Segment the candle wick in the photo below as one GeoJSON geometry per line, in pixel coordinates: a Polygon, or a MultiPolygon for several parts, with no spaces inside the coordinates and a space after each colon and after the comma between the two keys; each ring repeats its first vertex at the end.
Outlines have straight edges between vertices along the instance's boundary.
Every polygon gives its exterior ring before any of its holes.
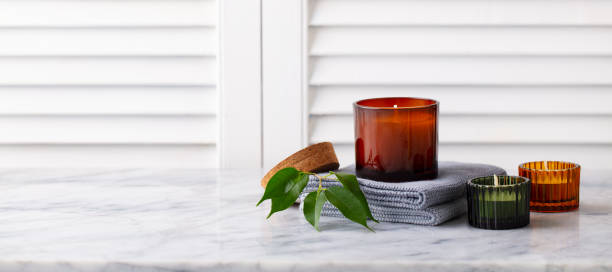
{"type": "Polygon", "coordinates": [[[495,186],[499,186],[499,184],[498,175],[497,177],[494,173],[494,184],[495,186]]]}

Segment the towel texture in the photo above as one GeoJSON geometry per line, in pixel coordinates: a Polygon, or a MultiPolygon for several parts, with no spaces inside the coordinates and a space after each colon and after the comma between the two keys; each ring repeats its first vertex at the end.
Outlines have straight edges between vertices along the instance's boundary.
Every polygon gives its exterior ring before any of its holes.
{"type": "MultiPolygon", "coordinates": [[[[506,175],[505,170],[496,166],[481,164],[450,162],[439,162],[439,171],[438,178],[431,180],[394,183],[381,182],[358,178],[362,190],[367,199],[373,214],[379,221],[417,224],[426,225],[437,225],[466,212],[466,206],[464,198],[466,181],[476,177],[491,175],[506,175]]],[[[311,176],[307,186],[302,194],[301,199],[309,192],[317,190],[319,180],[315,177],[311,176]]],[[[331,216],[341,216],[340,212],[328,202],[323,208],[322,215],[331,216]]],[[[341,184],[333,179],[323,179],[322,186],[327,188],[341,184]]],[[[354,165],[337,170],[339,172],[355,174],[354,165]]]]}
{"type": "MultiPolygon", "coordinates": [[[[381,207],[370,203],[370,208],[374,217],[381,222],[405,223],[409,224],[428,225],[432,226],[440,224],[465,213],[467,209],[466,199],[460,198],[453,201],[430,207],[422,210],[418,210],[399,208],[381,207]]],[[[324,216],[343,217],[339,210],[329,203],[325,203],[321,213],[324,216]]]]}

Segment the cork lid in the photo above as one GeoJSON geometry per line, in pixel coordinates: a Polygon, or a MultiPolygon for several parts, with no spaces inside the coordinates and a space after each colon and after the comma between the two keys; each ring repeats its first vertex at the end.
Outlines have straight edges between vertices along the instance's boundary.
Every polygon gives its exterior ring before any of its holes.
{"type": "Polygon", "coordinates": [[[323,142],[321,143],[313,144],[291,155],[272,168],[261,180],[261,186],[265,188],[270,178],[280,170],[287,167],[293,167],[301,171],[308,172],[323,172],[335,170],[339,168],[339,163],[335,151],[331,142],[323,142]]]}

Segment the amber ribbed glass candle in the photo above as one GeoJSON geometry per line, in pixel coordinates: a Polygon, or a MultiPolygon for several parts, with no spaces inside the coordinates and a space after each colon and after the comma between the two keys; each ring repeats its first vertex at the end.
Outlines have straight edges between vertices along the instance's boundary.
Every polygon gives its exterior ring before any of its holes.
{"type": "Polygon", "coordinates": [[[438,135],[437,119],[438,115],[438,102],[434,100],[404,97],[392,97],[361,100],[354,103],[356,171],[357,176],[374,180],[393,182],[410,181],[436,178],[438,171],[437,153],[438,135]]]}
{"type": "Polygon", "coordinates": [[[530,218],[529,210],[530,188],[530,182],[528,178],[513,176],[488,176],[471,179],[467,184],[468,221],[470,225],[480,228],[489,229],[507,229],[523,227],[529,224],[530,218]]]}
{"type": "Polygon", "coordinates": [[[534,162],[529,162],[519,165],[519,175],[531,179],[531,188],[532,194],[530,204],[531,211],[542,212],[562,212],[569,211],[579,208],[580,166],[576,163],[557,161],[536,161],[534,162]]]}

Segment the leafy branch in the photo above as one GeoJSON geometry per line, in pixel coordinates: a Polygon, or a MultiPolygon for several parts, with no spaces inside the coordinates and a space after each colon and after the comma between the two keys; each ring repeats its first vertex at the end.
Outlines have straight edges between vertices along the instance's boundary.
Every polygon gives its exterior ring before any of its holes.
{"type": "Polygon", "coordinates": [[[257,204],[258,207],[263,201],[270,199],[272,203],[270,212],[267,218],[275,213],[289,208],[295,202],[306,186],[309,180],[310,175],[317,177],[319,181],[319,185],[318,190],[308,193],[304,200],[303,213],[307,221],[318,231],[321,212],[324,204],[329,201],[334,206],[347,218],[363,226],[369,230],[374,231],[367,224],[367,219],[370,219],[377,223],[370,210],[366,199],[355,176],[348,174],[331,172],[327,175],[323,177],[313,173],[299,171],[295,168],[289,167],[278,171],[269,181],[266,187],[264,194],[261,199],[257,204]],[[328,178],[333,175],[343,186],[334,186],[327,188],[322,188],[322,178],[328,178]]]}

